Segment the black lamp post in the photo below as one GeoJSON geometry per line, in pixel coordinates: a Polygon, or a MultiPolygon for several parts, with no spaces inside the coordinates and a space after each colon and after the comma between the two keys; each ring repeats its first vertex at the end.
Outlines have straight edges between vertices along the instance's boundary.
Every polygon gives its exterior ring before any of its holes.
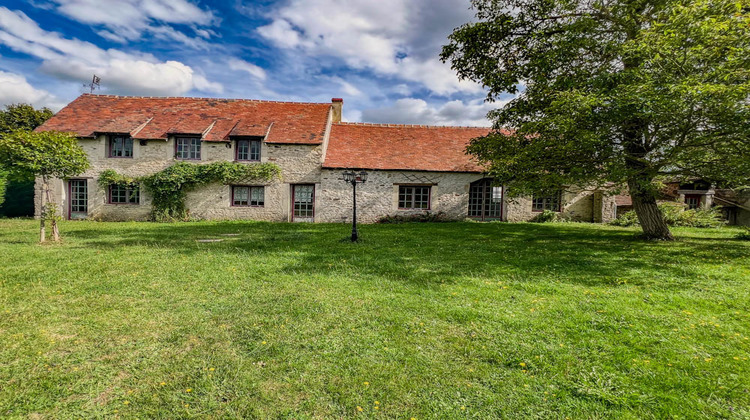
{"type": "Polygon", "coordinates": [[[357,225],[356,218],[356,187],[357,183],[362,183],[366,182],[368,173],[363,170],[359,172],[351,171],[347,171],[343,172],[343,180],[348,183],[351,183],[353,188],[353,219],[351,239],[352,242],[356,242],[358,239],[357,225]]]}

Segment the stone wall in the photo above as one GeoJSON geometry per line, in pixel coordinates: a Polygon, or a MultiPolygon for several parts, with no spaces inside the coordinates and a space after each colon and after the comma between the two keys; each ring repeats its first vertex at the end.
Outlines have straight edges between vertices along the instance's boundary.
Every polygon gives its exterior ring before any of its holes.
{"type": "MultiPolygon", "coordinates": [[[[259,183],[241,183],[245,185],[265,185],[265,206],[261,208],[231,207],[231,187],[217,184],[205,186],[188,193],[186,203],[192,217],[203,219],[246,219],[285,221],[290,219],[290,183],[314,183],[319,188],[322,154],[322,145],[294,145],[261,143],[261,162],[273,162],[281,167],[283,179],[259,183]]],[[[133,158],[107,158],[107,136],[102,135],[94,139],[80,139],[79,143],[89,157],[91,165],[86,172],[74,178],[87,180],[89,219],[109,221],[128,220],[148,220],[151,210],[151,198],[146,191],[140,191],[140,205],[124,204],[107,204],[108,189],[99,188],[97,180],[103,170],[110,169],[127,176],[141,176],[153,174],[175,163],[173,139],[165,140],[134,141],[133,158]]],[[[234,141],[229,148],[225,142],[203,142],[201,148],[201,160],[187,162],[202,163],[234,160],[234,141]]],[[[68,182],[56,179],[50,182],[52,192],[65,218],[69,218],[68,182]]],[[[37,180],[35,195],[35,215],[39,217],[41,208],[41,181],[37,180]]]]}
{"type": "MultiPolygon", "coordinates": [[[[567,219],[582,222],[588,222],[607,223],[615,218],[616,208],[614,197],[599,191],[595,191],[574,187],[570,187],[562,192],[561,201],[561,214],[567,219]]],[[[522,197],[506,198],[505,213],[505,220],[512,222],[531,221],[541,212],[532,211],[532,197],[522,197]]]]}
{"type": "Polygon", "coordinates": [[[746,209],[750,207],[750,191],[746,191],[737,197],[737,203],[746,208],[738,208],[736,218],[736,225],[743,226],[750,226],[750,211],[746,209]]]}
{"type": "Polygon", "coordinates": [[[319,204],[321,187],[320,182],[322,151],[322,145],[264,144],[261,151],[261,161],[274,163],[280,166],[282,174],[281,179],[268,182],[254,182],[239,183],[243,185],[265,185],[264,196],[265,203],[263,207],[233,207],[231,201],[231,185],[209,184],[187,194],[186,204],[192,218],[217,220],[226,219],[245,219],[275,221],[291,221],[291,192],[292,184],[314,184],[316,191],[316,214],[319,204]]]}
{"type": "MultiPolygon", "coordinates": [[[[369,171],[367,183],[357,185],[357,197],[358,221],[369,224],[386,215],[402,215],[417,214],[427,212],[422,210],[398,210],[398,193],[399,185],[432,185],[430,212],[434,213],[441,212],[453,219],[464,219],[467,213],[469,184],[483,177],[479,174],[399,171],[369,171]]],[[[324,169],[322,173],[320,197],[321,201],[316,221],[327,222],[351,222],[352,212],[352,186],[342,180],[342,170],[332,170],[324,169]]]]}
{"type": "MultiPolygon", "coordinates": [[[[479,174],[397,171],[370,171],[367,182],[357,186],[357,197],[358,221],[365,223],[373,222],[384,216],[426,213],[426,210],[403,210],[398,208],[398,193],[399,185],[431,185],[431,203],[429,213],[443,212],[450,219],[461,220],[468,216],[469,193],[470,183],[484,178],[479,174]]],[[[322,202],[317,221],[330,222],[351,222],[352,204],[352,186],[342,180],[341,170],[326,170],[322,172],[321,190],[322,202]]],[[[616,209],[613,197],[600,193],[600,208],[594,209],[594,191],[572,188],[562,194],[562,214],[570,220],[592,222],[596,212],[600,220],[607,222],[613,219],[616,209]]],[[[515,222],[529,221],[540,213],[532,211],[532,201],[530,197],[521,197],[510,199],[504,196],[503,209],[503,220],[515,222]]]]}
{"type": "MultiPolygon", "coordinates": [[[[186,205],[192,217],[198,219],[244,219],[278,221],[291,221],[291,192],[293,184],[315,184],[315,222],[351,222],[352,187],[341,179],[342,170],[322,169],[324,145],[262,144],[261,148],[261,162],[271,162],[280,166],[282,174],[280,180],[241,183],[241,185],[264,185],[265,202],[263,207],[236,207],[232,205],[231,186],[217,183],[201,187],[187,194],[186,205]]],[[[397,209],[399,185],[431,185],[430,213],[442,212],[449,218],[459,220],[467,218],[470,183],[482,179],[480,174],[462,173],[399,171],[370,171],[368,182],[358,185],[358,219],[364,223],[371,223],[384,216],[418,214],[426,211],[397,209]]],[[[79,142],[89,156],[92,168],[77,178],[87,179],[89,218],[97,220],[148,220],[151,210],[151,198],[146,191],[141,191],[139,205],[107,204],[107,189],[98,188],[97,179],[102,170],[111,169],[128,176],[142,176],[155,173],[175,163],[173,140],[151,140],[144,143],[134,141],[134,158],[107,158],[106,135],[93,139],[83,139],[79,142]]],[[[571,220],[606,222],[615,217],[614,197],[577,188],[572,188],[562,194],[562,213],[571,220]]],[[[503,221],[530,221],[540,213],[532,211],[531,197],[509,199],[505,196],[503,206],[503,221]]],[[[203,163],[234,160],[235,144],[202,142],[202,160],[188,162],[203,163]]],[[[68,181],[55,180],[51,183],[53,194],[61,208],[64,217],[68,217],[68,181]]],[[[36,195],[36,215],[39,216],[41,184],[38,180],[36,195]]]]}

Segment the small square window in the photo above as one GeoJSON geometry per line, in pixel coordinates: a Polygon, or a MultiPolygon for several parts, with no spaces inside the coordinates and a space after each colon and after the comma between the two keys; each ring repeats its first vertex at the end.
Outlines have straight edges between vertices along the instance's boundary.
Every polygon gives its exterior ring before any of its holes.
{"type": "Polygon", "coordinates": [[[259,140],[237,140],[236,145],[236,155],[235,157],[237,161],[260,161],[260,154],[261,144],[259,140]]]}
{"type": "Polygon", "coordinates": [[[701,196],[699,195],[686,195],[685,198],[685,202],[687,205],[689,210],[690,209],[699,209],[701,206],[701,196]]]}
{"type": "Polygon", "coordinates": [[[431,186],[399,186],[399,190],[398,209],[411,209],[430,210],[430,202],[431,186]]]}
{"type": "Polygon", "coordinates": [[[532,211],[537,212],[542,212],[548,210],[555,212],[561,212],[561,191],[551,195],[534,195],[532,198],[532,211]]]}
{"type": "Polygon", "coordinates": [[[126,136],[109,136],[109,158],[133,158],[133,138],[126,136]]]}
{"type": "Polygon", "coordinates": [[[264,207],[264,186],[232,186],[232,206],[243,207],[264,207]]]}
{"type": "Polygon", "coordinates": [[[139,186],[126,186],[113,184],[109,186],[109,197],[108,204],[139,204],[139,186]]]}
{"type": "Polygon", "coordinates": [[[201,139],[193,137],[177,137],[175,140],[175,159],[184,160],[201,160],[201,139]]]}

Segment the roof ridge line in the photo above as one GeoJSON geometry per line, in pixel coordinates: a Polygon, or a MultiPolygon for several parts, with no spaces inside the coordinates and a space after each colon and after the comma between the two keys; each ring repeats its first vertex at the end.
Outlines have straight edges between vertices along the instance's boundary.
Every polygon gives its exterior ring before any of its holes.
{"type": "Polygon", "coordinates": [[[108,98],[139,99],[186,99],[209,100],[227,101],[248,102],[273,103],[288,104],[317,105],[331,105],[331,102],[307,102],[285,101],[239,98],[222,98],[204,97],[182,96],[135,96],[125,95],[103,94],[98,94],[84,93],[79,96],[103,97],[108,98]]]}
{"type": "Polygon", "coordinates": [[[333,125],[350,125],[354,126],[377,127],[402,128],[444,128],[467,129],[491,129],[494,127],[488,126],[461,126],[439,125],[415,124],[405,124],[383,123],[350,122],[340,122],[336,123],[333,123],[333,125]]]}

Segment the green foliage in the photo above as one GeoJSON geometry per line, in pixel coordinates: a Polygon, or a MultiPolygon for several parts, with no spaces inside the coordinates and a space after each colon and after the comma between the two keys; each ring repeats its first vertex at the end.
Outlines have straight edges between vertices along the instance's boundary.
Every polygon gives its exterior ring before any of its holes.
{"type": "Polygon", "coordinates": [[[130,177],[122,175],[111,169],[106,169],[100,173],[97,182],[100,188],[105,189],[109,188],[110,185],[118,185],[126,187],[130,187],[138,185],[141,181],[141,177],[130,177]]]}
{"type": "MultiPolygon", "coordinates": [[[[699,209],[693,209],[685,210],[683,205],[675,203],[662,203],[658,206],[662,213],[667,224],[670,226],[693,227],[698,228],[715,228],[723,226],[725,223],[718,208],[712,208],[707,210],[699,209]]],[[[610,223],[616,226],[638,226],[639,222],[635,211],[628,211],[610,223]]]]}
{"type": "Polygon", "coordinates": [[[455,30],[440,57],[451,64],[461,78],[478,82],[487,88],[489,101],[507,92],[520,94],[502,108],[489,112],[496,128],[512,129],[506,135],[495,133],[473,140],[468,149],[512,195],[523,195],[568,185],[627,185],[635,201],[652,207],[658,189],[651,183],[657,176],[697,177],[728,186],[747,185],[750,177],[750,102],[750,10],[747,0],[667,0],[652,2],[617,0],[604,2],[581,0],[557,1],[541,0],[473,0],[478,19],[455,30]]]}
{"type": "Polygon", "coordinates": [[[750,227],[742,227],[744,231],[739,232],[735,237],[737,239],[750,241],[750,227]]]}
{"type": "Polygon", "coordinates": [[[5,200],[5,195],[8,182],[8,171],[5,170],[0,167],[0,206],[2,206],[5,200]]]}
{"type": "Polygon", "coordinates": [[[544,210],[533,218],[531,221],[537,223],[542,223],[553,222],[558,221],[558,213],[550,210],[544,210]]]}
{"type": "Polygon", "coordinates": [[[29,177],[38,176],[42,178],[44,191],[42,195],[43,201],[40,224],[41,242],[45,242],[45,222],[51,222],[55,241],[59,240],[57,223],[60,219],[57,205],[54,201],[54,196],[50,194],[48,182],[50,178],[66,178],[80,174],[86,170],[89,166],[88,158],[85,152],[78,144],[76,137],[71,133],[48,131],[43,132],[21,131],[15,131],[0,137],[0,165],[4,166],[19,177],[29,177]]]}
{"type": "Polygon", "coordinates": [[[14,104],[10,105],[6,105],[5,110],[0,110],[0,136],[16,131],[31,131],[41,125],[47,120],[53,116],[53,112],[46,107],[39,110],[28,104],[14,104]]]}
{"type": "Polygon", "coordinates": [[[34,180],[9,178],[5,194],[5,201],[0,208],[0,217],[30,217],[34,215],[34,180]]]}
{"type": "Polygon", "coordinates": [[[746,3],[729,0],[670,0],[636,4],[623,0],[608,2],[530,0],[522,3],[514,0],[474,0],[478,21],[456,29],[441,56],[450,61],[460,77],[478,81],[488,87],[490,100],[507,91],[515,94],[523,81],[526,89],[503,108],[489,113],[497,127],[513,127],[512,140],[498,134],[475,140],[468,150],[489,166],[493,175],[520,194],[572,184],[615,182],[621,184],[634,175],[694,176],[739,185],[750,178],[750,144],[748,140],[750,113],[747,100],[750,90],[750,12],[746,3]]]}
{"type": "Polygon", "coordinates": [[[31,132],[17,131],[0,137],[0,164],[19,175],[65,178],[81,174],[90,166],[86,153],[78,144],[76,137],[71,133],[67,133],[51,131],[39,132],[31,132]]]}
{"type": "Polygon", "coordinates": [[[105,188],[113,184],[128,186],[134,186],[142,183],[152,197],[152,218],[157,221],[187,220],[189,216],[188,210],[185,206],[186,193],[199,186],[217,182],[224,184],[228,184],[254,180],[271,180],[280,176],[281,172],[277,164],[269,163],[256,163],[248,164],[233,162],[216,162],[205,164],[197,164],[185,162],[179,162],[156,173],[142,177],[129,177],[119,174],[113,170],[106,170],[101,173],[98,179],[99,185],[105,188]]]}
{"type": "Polygon", "coordinates": [[[636,212],[631,210],[624,213],[615,219],[610,222],[611,225],[616,226],[625,227],[634,226],[638,226],[639,224],[638,218],[636,212]]]}
{"type": "Polygon", "coordinates": [[[402,215],[387,215],[380,218],[375,223],[384,224],[416,223],[423,223],[446,222],[451,221],[444,212],[440,211],[435,213],[427,211],[428,212],[402,215]]]}
{"type": "MultiPolygon", "coordinates": [[[[53,116],[53,112],[46,107],[39,110],[28,104],[13,104],[6,105],[4,110],[0,110],[0,138],[7,134],[17,131],[32,131],[53,116]]],[[[28,174],[21,175],[12,173],[7,169],[3,169],[2,162],[0,162],[0,206],[3,206],[6,196],[6,189],[11,183],[15,187],[14,192],[19,188],[27,187],[23,192],[29,192],[28,183],[22,178],[27,178],[28,174]]],[[[33,194],[29,200],[28,194],[23,194],[26,203],[32,204],[33,199],[33,194]]],[[[6,213],[7,208],[2,208],[2,213],[6,213]]],[[[18,206],[17,201],[12,204],[18,206]]]]}

